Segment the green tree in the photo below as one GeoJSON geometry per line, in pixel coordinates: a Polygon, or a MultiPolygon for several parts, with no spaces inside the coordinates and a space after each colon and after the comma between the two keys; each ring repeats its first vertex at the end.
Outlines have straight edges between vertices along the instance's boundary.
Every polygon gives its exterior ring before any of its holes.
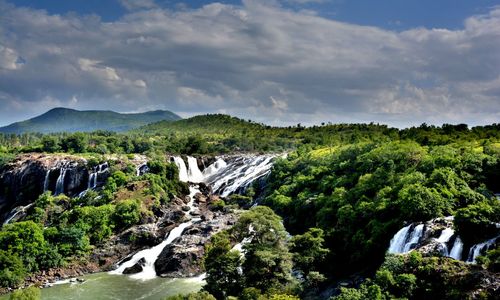
{"type": "Polygon", "coordinates": [[[321,265],[324,261],[329,251],[328,249],[324,248],[324,234],[322,229],[316,228],[310,228],[307,232],[302,235],[297,235],[292,238],[290,242],[290,251],[293,255],[293,260],[295,267],[303,272],[306,276],[312,271],[316,271],[321,269],[321,265]]]}
{"type": "Polygon", "coordinates": [[[207,273],[206,279],[207,285],[203,288],[213,295],[220,299],[224,298],[230,295],[239,295],[243,287],[243,280],[242,275],[239,271],[241,264],[240,253],[237,251],[231,251],[231,247],[228,233],[224,231],[215,235],[211,238],[210,242],[206,247],[206,252],[204,260],[205,269],[207,273]]]}

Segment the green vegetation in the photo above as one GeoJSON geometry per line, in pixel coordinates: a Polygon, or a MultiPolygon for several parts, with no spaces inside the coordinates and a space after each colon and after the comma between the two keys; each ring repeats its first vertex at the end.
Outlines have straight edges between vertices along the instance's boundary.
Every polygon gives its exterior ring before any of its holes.
{"type": "Polygon", "coordinates": [[[389,255],[375,275],[373,280],[367,280],[358,288],[342,288],[340,294],[331,300],[382,299],[470,299],[474,293],[478,299],[494,299],[495,292],[486,288],[476,274],[480,271],[478,267],[448,258],[430,257],[423,257],[417,252],[412,252],[406,255],[389,255]]]}
{"type": "Polygon", "coordinates": [[[41,293],[39,288],[34,287],[30,287],[28,288],[14,291],[10,296],[9,300],[37,300],[41,299],[41,293]]]}
{"type": "MultiPolygon", "coordinates": [[[[474,292],[480,285],[479,278],[499,270],[499,249],[493,249],[478,259],[478,265],[468,265],[448,258],[419,256],[417,252],[402,256],[385,256],[390,239],[406,222],[426,221],[432,218],[453,215],[455,228],[468,246],[499,234],[495,224],[500,222],[500,203],[492,193],[500,191],[500,124],[470,128],[463,124],[438,127],[426,125],[400,130],[377,124],[346,124],[305,127],[299,125],[285,128],[273,127],[223,115],[206,115],[178,121],[150,124],[125,134],[102,131],[83,133],[0,135],[0,165],[12,160],[15,154],[29,151],[84,153],[90,157],[108,153],[145,153],[150,157],[148,174],[137,178],[127,163],[112,166],[112,173],[101,191],[88,193],[82,198],[69,199],[64,196],[41,195],[24,221],[4,227],[0,233],[0,283],[4,286],[15,286],[29,273],[63,264],[88,255],[89,251],[132,225],[144,223],[160,205],[168,202],[173,196],[189,193],[188,185],[178,181],[178,171],[175,165],[164,161],[164,153],[207,154],[242,152],[287,151],[288,156],[277,161],[264,189],[249,189],[246,195],[235,195],[210,203],[210,209],[224,211],[236,207],[248,209],[256,199],[263,205],[245,211],[233,228],[215,235],[207,245],[204,263],[207,274],[207,284],[203,292],[170,299],[296,299],[313,299],[333,283],[356,274],[366,278],[360,286],[341,288],[334,299],[456,299],[474,292]],[[241,253],[230,249],[244,238],[247,242],[241,253]]],[[[476,291],[484,297],[490,296],[489,291],[476,291]]]]}
{"type": "Polygon", "coordinates": [[[20,134],[32,132],[48,133],[55,132],[67,132],[103,130],[107,130],[120,132],[125,131],[145,125],[154,122],[165,120],[171,121],[180,120],[179,116],[169,111],[152,111],[143,113],[129,114],[122,114],[110,111],[81,111],[65,108],[55,108],[39,116],[25,121],[19,122],[0,128],[0,132],[5,133],[9,133],[20,134]]]}
{"type": "Polygon", "coordinates": [[[4,225],[0,232],[0,287],[14,287],[22,283],[25,277],[31,273],[65,265],[69,263],[87,259],[92,249],[101,245],[113,235],[122,232],[133,225],[145,222],[161,202],[166,203],[175,195],[188,194],[187,184],[179,182],[177,166],[158,158],[150,162],[152,172],[141,177],[135,177],[135,169],[130,170],[125,164],[111,166],[111,174],[102,190],[98,191],[88,191],[83,197],[69,198],[64,195],[54,196],[47,192],[39,196],[23,221],[4,225]],[[132,187],[130,191],[127,187],[132,187]]]}

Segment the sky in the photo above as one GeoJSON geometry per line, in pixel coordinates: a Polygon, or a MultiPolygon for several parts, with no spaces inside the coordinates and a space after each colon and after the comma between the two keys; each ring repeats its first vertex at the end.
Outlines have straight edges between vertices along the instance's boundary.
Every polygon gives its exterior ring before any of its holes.
{"type": "Polygon", "coordinates": [[[221,1],[125,0],[0,0],[0,126],[35,116],[55,107],[66,107],[83,110],[93,109],[132,112],[167,109],[186,117],[198,114],[224,113],[273,125],[374,122],[403,127],[422,124],[463,123],[478,125],[500,122],[500,1],[478,0],[266,0],[221,1]]]}

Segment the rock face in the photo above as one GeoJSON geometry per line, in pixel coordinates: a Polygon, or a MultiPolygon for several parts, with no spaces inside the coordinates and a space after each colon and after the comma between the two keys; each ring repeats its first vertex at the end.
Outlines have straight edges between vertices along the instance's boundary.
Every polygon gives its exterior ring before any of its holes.
{"type": "MultiPolygon", "coordinates": [[[[63,193],[69,196],[74,196],[85,190],[89,187],[89,178],[94,171],[87,167],[87,160],[80,158],[71,156],[36,154],[27,154],[18,157],[15,161],[5,166],[0,172],[0,221],[4,221],[9,213],[14,207],[26,205],[33,202],[36,198],[46,190],[50,190],[55,194],[63,193]]],[[[105,170],[95,173],[94,183],[102,184],[109,175],[109,171],[105,170]]]]}
{"type": "Polygon", "coordinates": [[[210,214],[204,213],[203,215],[205,220],[194,224],[187,228],[182,235],[164,248],[155,263],[155,269],[158,275],[164,277],[187,277],[202,273],[200,264],[204,254],[204,245],[210,238],[214,234],[230,227],[236,223],[237,215],[233,213],[220,213],[210,214]]]}

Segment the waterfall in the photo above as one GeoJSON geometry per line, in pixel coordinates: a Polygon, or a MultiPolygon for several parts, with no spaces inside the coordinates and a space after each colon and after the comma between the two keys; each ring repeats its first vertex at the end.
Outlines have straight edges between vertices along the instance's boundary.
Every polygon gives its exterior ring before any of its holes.
{"type": "Polygon", "coordinates": [[[457,236],[451,249],[448,256],[457,260],[461,260],[463,248],[463,243],[459,236],[457,236]]]}
{"type": "Polygon", "coordinates": [[[454,230],[450,228],[445,228],[441,233],[439,237],[436,241],[440,243],[443,247],[443,255],[445,256],[449,256],[449,253],[447,244],[450,239],[453,235],[454,234],[454,230]]]}
{"type": "Polygon", "coordinates": [[[390,245],[388,251],[390,253],[402,253],[405,245],[405,242],[407,238],[409,230],[410,230],[411,224],[405,227],[404,227],[397,232],[392,239],[391,238],[390,245]]]}
{"type": "MultiPolygon", "coordinates": [[[[189,227],[192,224],[201,220],[200,218],[193,218],[191,221],[185,222],[172,229],[164,240],[159,244],[151,248],[140,251],[133,255],[131,259],[123,263],[116,269],[108,273],[111,274],[123,274],[124,270],[133,266],[142,260],[142,271],[136,274],[130,275],[130,278],[145,280],[156,278],[156,272],[154,264],[158,257],[166,246],[170,244],[177,238],[181,236],[185,228],[189,227]]],[[[193,205],[195,195],[200,192],[197,187],[191,186],[190,189],[190,201],[187,205],[191,208],[190,211],[195,209],[193,205]]],[[[189,217],[189,211],[184,213],[189,217]]]]}
{"type": "Polygon", "coordinates": [[[467,262],[472,263],[476,263],[476,258],[483,253],[489,249],[496,241],[500,236],[496,236],[496,237],[481,243],[475,245],[470,248],[467,260],[467,262]]]}
{"type": "Polygon", "coordinates": [[[188,161],[188,171],[187,173],[188,177],[188,181],[191,182],[198,183],[203,181],[204,177],[202,173],[199,169],[196,158],[189,156],[187,157],[188,161]]]}
{"type": "Polygon", "coordinates": [[[90,173],[88,183],[87,189],[94,189],[97,187],[97,183],[98,175],[108,170],[109,166],[107,162],[100,164],[99,165],[94,167],[92,172],[90,173]]]}
{"type": "Polygon", "coordinates": [[[415,226],[412,231],[409,239],[405,244],[403,248],[403,253],[405,253],[416,247],[419,241],[422,236],[424,227],[424,224],[418,224],[420,225],[415,226]]]}
{"type": "Polygon", "coordinates": [[[213,175],[219,172],[227,166],[227,163],[221,158],[217,158],[217,160],[212,164],[205,168],[202,173],[204,178],[208,178],[213,175]]]}
{"type": "MultiPolygon", "coordinates": [[[[177,166],[179,170],[179,180],[186,182],[205,182],[218,185],[218,190],[224,197],[236,191],[247,186],[255,180],[269,173],[272,166],[273,155],[265,156],[248,156],[237,158],[231,163],[227,164],[223,159],[219,158],[202,173],[199,169],[195,157],[188,157],[189,173],[184,160],[180,157],[173,157],[173,161],[177,166]]],[[[122,263],[114,270],[109,274],[122,274],[126,269],[138,264],[142,266],[142,271],[130,276],[132,278],[146,280],[156,277],[155,262],[165,247],[181,236],[185,228],[202,219],[194,218],[189,221],[181,224],[171,230],[166,239],[159,244],[151,248],[140,251],[133,255],[129,260],[122,263]]],[[[189,197],[191,201],[186,205],[190,207],[189,211],[185,212],[185,215],[190,218],[190,212],[199,209],[194,204],[195,195],[200,192],[196,185],[191,184],[189,197]]],[[[252,238],[247,238],[233,248],[242,252],[242,248],[244,244],[250,242],[252,238]]]]}
{"type": "Polygon", "coordinates": [[[185,228],[191,225],[193,221],[189,221],[181,224],[176,227],[170,231],[167,238],[161,243],[151,248],[140,251],[133,255],[131,259],[122,264],[116,270],[109,272],[112,274],[122,274],[125,269],[133,266],[137,263],[142,259],[144,259],[143,269],[142,272],[137,273],[130,276],[131,278],[145,280],[152,279],[156,277],[156,273],[155,269],[154,264],[156,260],[165,247],[181,235],[185,228]]]}
{"type": "Polygon", "coordinates": [[[57,180],[56,185],[56,187],[54,195],[64,194],[64,186],[66,173],[68,169],[67,163],[63,163],[65,164],[60,168],[60,173],[57,180]]]}
{"type": "Polygon", "coordinates": [[[140,164],[136,169],[136,176],[138,176],[138,177],[143,175],[148,172],[149,172],[149,166],[148,168],[147,163],[142,163],[144,164],[140,164]]]}
{"type": "Polygon", "coordinates": [[[34,205],[34,203],[32,203],[25,206],[19,206],[14,208],[9,214],[3,223],[3,225],[9,224],[17,215],[21,213],[25,213],[27,210],[28,209],[34,205]]]}
{"type": "Polygon", "coordinates": [[[188,182],[188,175],[186,166],[184,160],[180,157],[173,157],[174,161],[177,166],[179,170],[179,180],[184,182],[188,182]]]}
{"type": "Polygon", "coordinates": [[[44,185],[43,192],[44,192],[48,191],[49,185],[50,174],[51,170],[49,170],[51,169],[47,170],[46,175],[44,181],[44,185]]]}
{"type": "MultiPolygon", "coordinates": [[[[205,180],[205,182],[211,185],[214,192],[224,197],[226,197],[233,193],[245,190],[253,182],[269,174],[273,164],[273,159],[277,156],[273,155],[269,155],[253,156],[249,155],[240,157],[229,163],[223,167],[219,167],[217,172],[208,176],[205,180]]],[[[215,169],[209,166],[208,168],[215,169]]]]}

